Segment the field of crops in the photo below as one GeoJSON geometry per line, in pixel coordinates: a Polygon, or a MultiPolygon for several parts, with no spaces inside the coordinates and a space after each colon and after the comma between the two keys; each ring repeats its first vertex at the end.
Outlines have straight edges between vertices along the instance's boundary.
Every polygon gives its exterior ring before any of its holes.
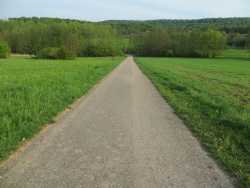
{"type": "Polygon", "coordinates": [[[62,111],[76,99],[81,96],[99,80],[103,77],[122,61],[122,58],[117,58],[113,59],[109,58],[79,58],[75,60],[62,61],[58,60],[37,60],[28,58],[24,56],[25,57],[15,57],[0,60],[0,160],[5,158],[11,151],[15,150],[22,140],[30,138],[35,133],[39,131],[44,124],[51,122],[53,118],[57,113],[62,111]]]}
{"type": "Polygon", "coordinates": [[[250,60],[244,57],[246,53],[234,50],[225,52],[225,54],[232,54],[233,58],[228,57],[213,59],[170,58],[137,58],[136,61],[145,74],[150,78],[170,105],[174,108],[177,114],[181,117],[196,136],[200,139],[203,144],[213,155],[221,163],[238,179],[243,187],[250,187],[250,60]],[[242,55],[237,59],[235,56],[242,55]]]}

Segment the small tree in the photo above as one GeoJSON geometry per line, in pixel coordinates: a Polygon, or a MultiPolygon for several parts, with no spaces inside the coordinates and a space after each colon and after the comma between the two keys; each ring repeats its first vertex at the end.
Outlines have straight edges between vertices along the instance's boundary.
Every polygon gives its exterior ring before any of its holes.
{"type": "Polygon", "coordinates": [[[200,57],[208,57],[212,58],[220,54],[224,49],[226,45],[226,39],[223,33],[220,32],[215,30],[210,29],[206,30],[208,31],[200,32],[199,37],[199,45],[197,45],[197,50],[196,50],[200,57]]]}
{"type": "Polygon", "coordinates": [[[209,56],[212,57],[214,57],[221,54],[224,49],[225,49],[226,45],[226,38],[224,33],[218,31],[212,30],[210,32],[211,37],[210,40],[210,52],[209,56]]]}
{"type": "Polygon", "coordinates": [[[0,41],[0,58],[7,58],[10,54],[10,49],[7,43],[3,41],[0,41]]]}
{"type": "Polygon", "coordinates": [[[249,31],[246,43],[246,48],[249,49],[250,49],[250,33],[249,31]]]}

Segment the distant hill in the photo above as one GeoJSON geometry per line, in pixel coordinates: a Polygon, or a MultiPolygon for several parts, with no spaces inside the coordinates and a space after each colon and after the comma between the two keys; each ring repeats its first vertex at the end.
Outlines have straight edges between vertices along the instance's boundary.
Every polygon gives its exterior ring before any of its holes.
{"type": "Polygon", "coordinates": [[[236,33],[245,34],[250,32],[250,17],[245,17],[237,18],[239,17],[231,18],[216,18],[194,19],[171,19],[149,20],[109,20],[97,22],[85,21],[83,20],[69,19],[54,18],[40,17],[42,18],[36,17],[29,18],[23,17],[18,18],[11,18],[8,20],[27,22],[31,21],[34,22],[52,22],[81,23],[107,24],[112,25],[119,33],[123,34],[128,35],[149,30],[156,27],[179,28],[202,28],[213,27],[223,31],[227,33],[236,33]]]}
{"type": "Polygon", "coordinates": [[[214,27],[219,29],[228,33],[236,32],[238,33],[245,34],[249,32],[250,30],[250,17],[245,17],[243,18],[217,18],[195,19],[182,19],[184,20],[177,19],[173,19],[151,20],[147,20],[143,21],[137,20],[111,20],[103,21],[102,23],[110,24],[123,34],[126,34],[141,31],[147,30],[156,27],[181,28],[201,28],[214,27]]]}

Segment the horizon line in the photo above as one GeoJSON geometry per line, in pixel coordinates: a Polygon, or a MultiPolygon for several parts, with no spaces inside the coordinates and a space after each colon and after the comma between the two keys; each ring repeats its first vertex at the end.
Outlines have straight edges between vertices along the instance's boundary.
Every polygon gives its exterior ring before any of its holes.
{"type": "Polygon", "coordinates": [[[0,20],[4,20],[19,19],[23,18],[28,19],[34,18],[43,19],[43,18],[52,19],[70,20],[75,21],[92,22],[99,22],[116,21],[134,21],[138,22],[149,21],[186,21],[198,20],[215,19],[234,19],[238,18],[243,19],[250,19],[250,16],[239,16],[221,17],[209,17],[191,18],[165,18],[147,19],[106,19],[94,20],[90,20],[78,18],[57,17],[44,16],[38,17],[40,16],[22,16],[18,17],[14,17],[0,18],[0,20]]]}

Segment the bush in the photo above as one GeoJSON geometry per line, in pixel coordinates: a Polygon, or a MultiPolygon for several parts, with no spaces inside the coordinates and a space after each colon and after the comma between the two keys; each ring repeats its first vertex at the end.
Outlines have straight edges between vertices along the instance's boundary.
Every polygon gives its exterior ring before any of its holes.
{"type": "Polygon", "coordinates": [[[7,43],[3,41],[0,41],[0,58],[7,58],[10,54],[10,49],[7,43]]]}
{"type": "Polygon", "coordinates": [[[55,47],[47,47],[49,48],[45,48],[39,51],[37,55],[37,58],[46,59],[74,59],[76,57],[75,53],[70,50],[66,49],[68,48],[60,47],[61,48],[55,47]]]}
{"type": "Polygon", "coordinates": [[[75,59],[76,57],[76,53],[72,50],[68,49],[64,47],[60,48],[59,47],[58,55],[59,59],[75,59]]]}
{"type": "Polygon", "coordinates": [[[45,48],[39,51],[37,55],[38,58],[47,59],[58,59],[58,56],[59,48],[49,47],[50,48],[45,48]]]}

